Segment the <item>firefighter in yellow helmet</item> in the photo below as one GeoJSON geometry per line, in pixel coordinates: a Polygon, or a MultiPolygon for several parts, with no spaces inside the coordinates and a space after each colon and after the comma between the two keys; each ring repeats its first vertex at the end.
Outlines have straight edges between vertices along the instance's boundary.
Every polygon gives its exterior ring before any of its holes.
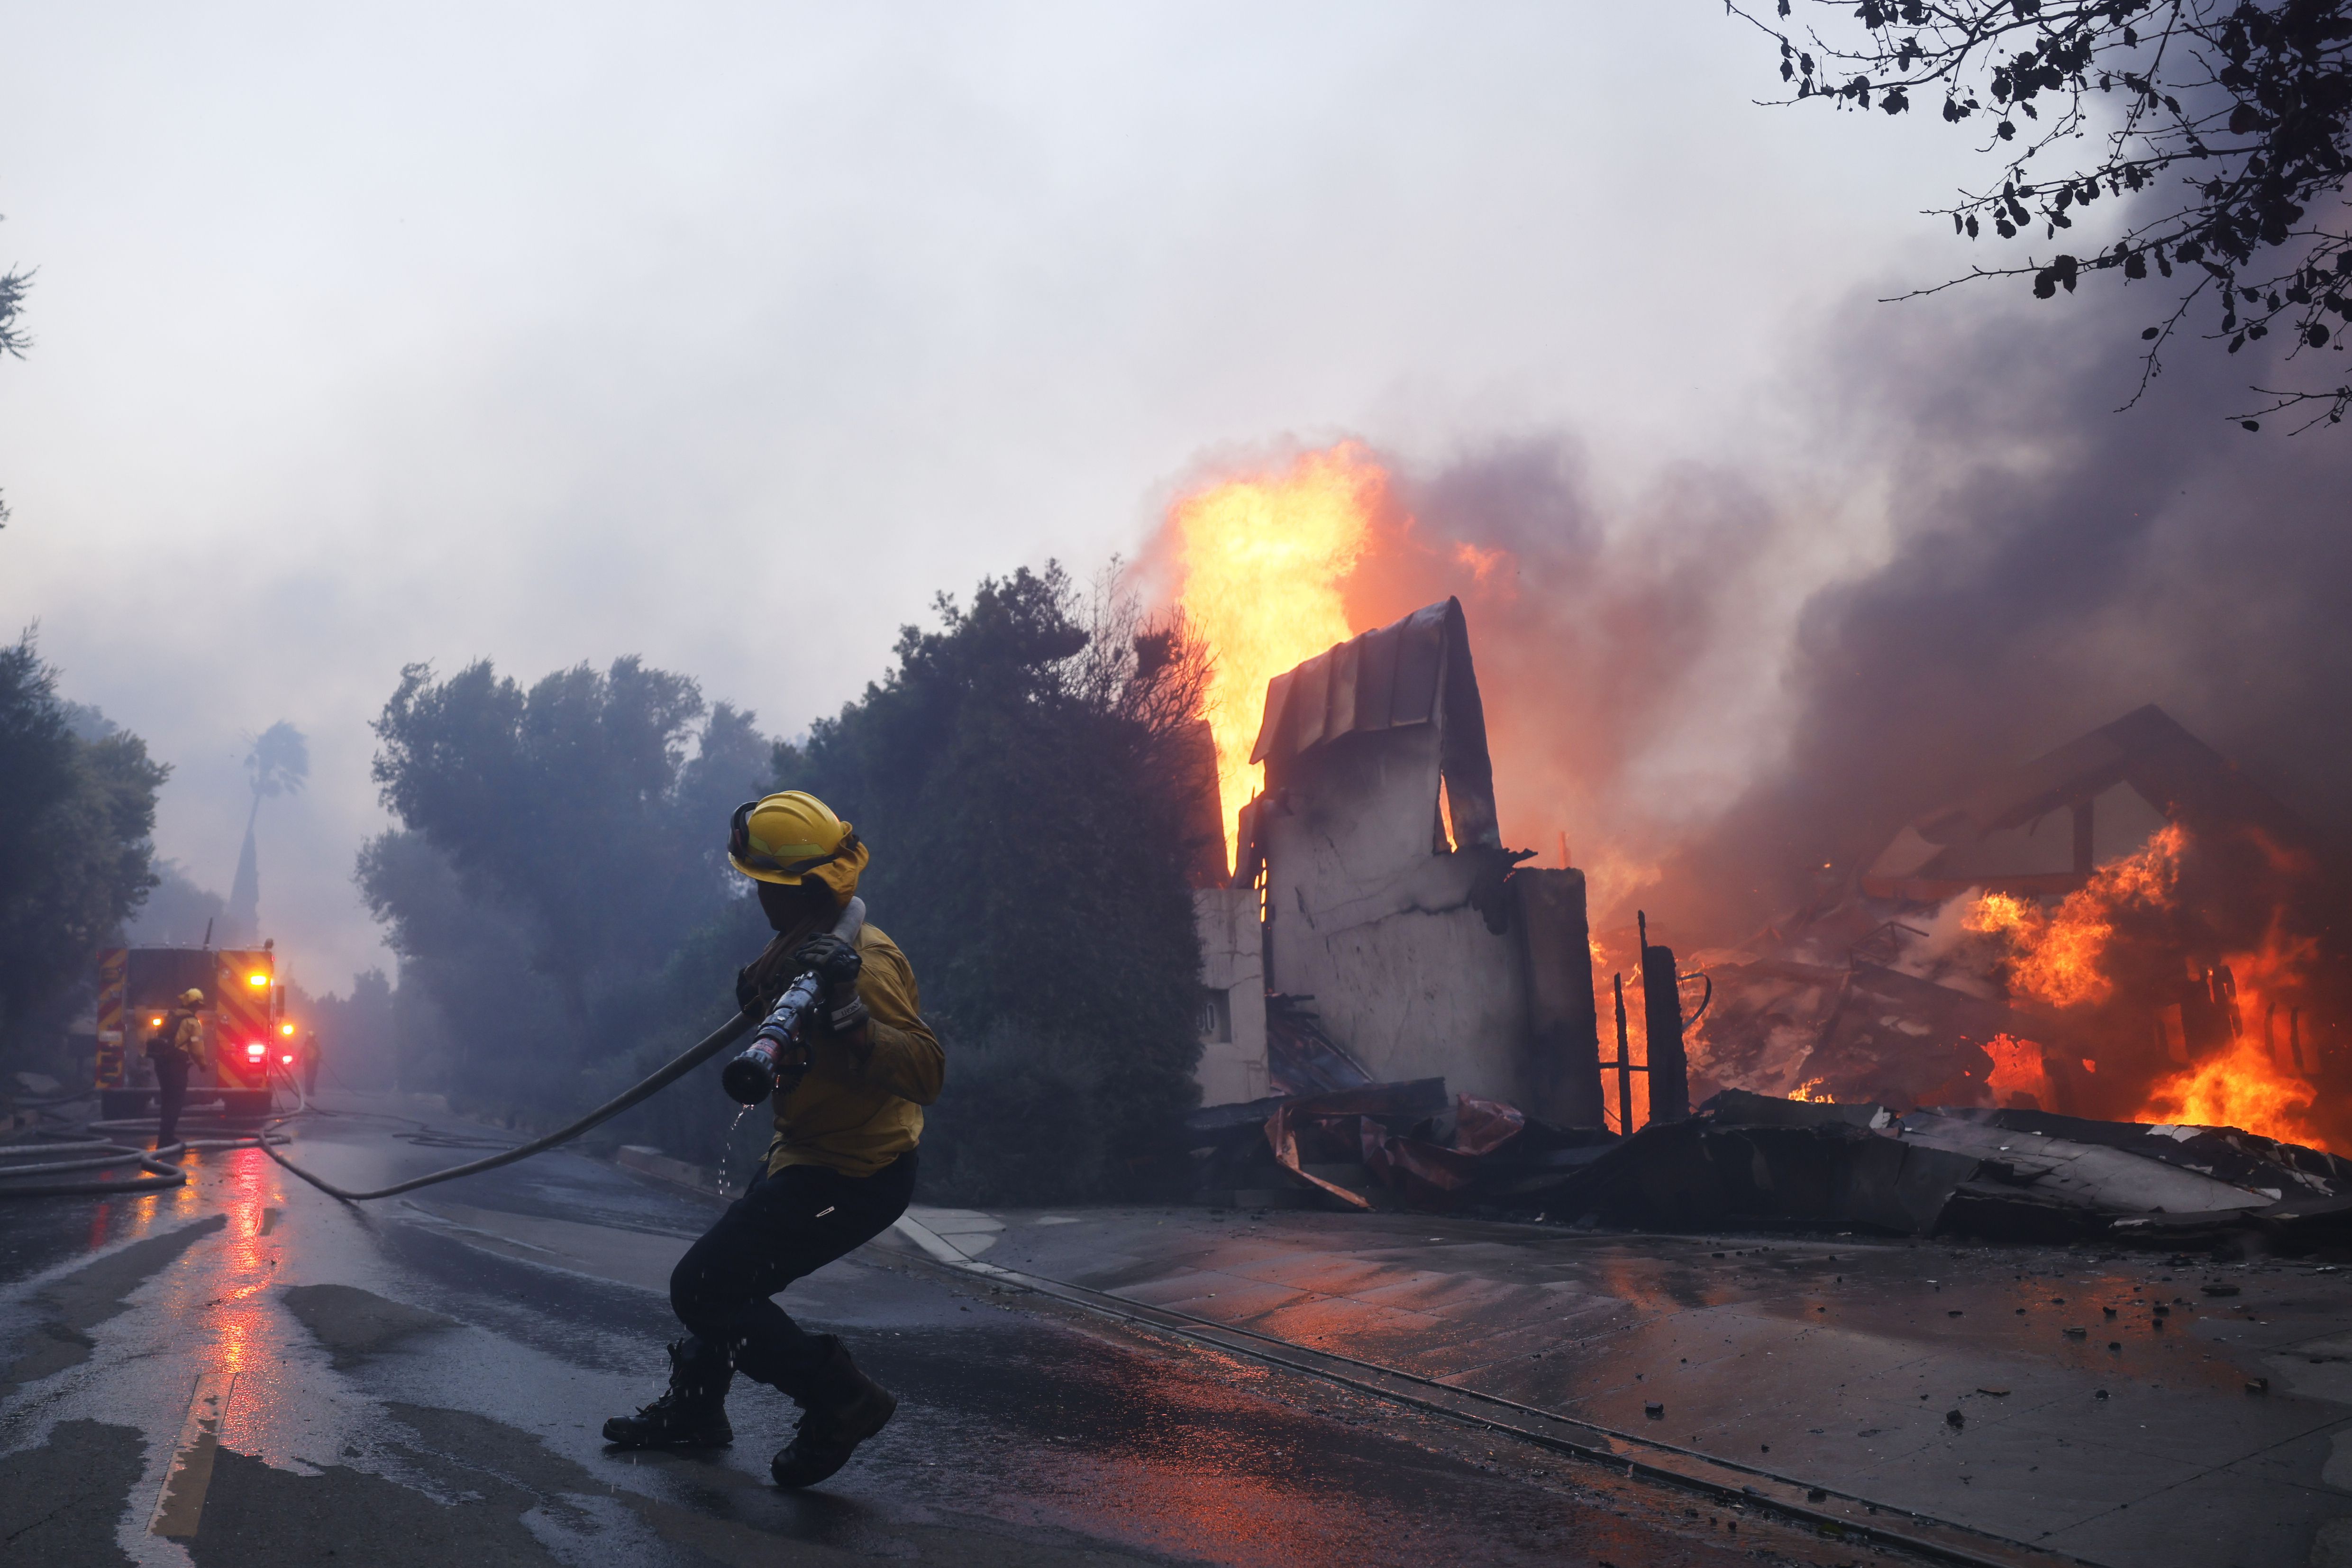
{"type": "Polygon", "coordinates": [[[202,989],[192,987],[184,992],[144,1046],[157,1079],[159,1106],[157,1150],[166,1149],[177,1142],[177,1124],[185,1102],[192,1068],[205,1064],[205,1033],[200,1015],[205,1002],[202,989]]]}
{"type": "Polygon", "coordinates": [[[605,1440],[626,1447],[707,1447],[732,1441],[723,1401],[735,1372],[785,1392],[803,1408],[793,1441],[774,1457],[771,1471],[779,1485],[795,1489],[825,1480],[892,1416],[896,1397],[860,1372],[837,1337],[807,1334],[771,1299],[789,1284],[873,1238],[900,1216],[913,1192],[924,1106],[936,1100],[944,1079],[944,1054],[920,1013],[917,982],[904,954],[879,928],[866,923],[848,941],[832,932],[856,888],[869,852],[852,828],[814,795],[791,790],[739,806],[730,826],[729,859],[752,883],[775,938],[738,976],[737,1002],[748,1015],[763,1016],[799,974],[814,972],[827,985],[804,1075],[781,1079],[773,1100],[775,1134],[750,1187],[682,1258],[670,1280],[671,1305],[688,1335],[672,1346],[669,1389],[637,1413],[606,1422],[605,1440]]]}

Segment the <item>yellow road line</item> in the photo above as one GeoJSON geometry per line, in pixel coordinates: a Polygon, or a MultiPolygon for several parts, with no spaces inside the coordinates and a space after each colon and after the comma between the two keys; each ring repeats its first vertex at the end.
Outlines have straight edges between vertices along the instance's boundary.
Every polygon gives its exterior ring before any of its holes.
{"type": "Polygon", "coordinates": [[[217,1449],[219,1432],[227,1409],[236,1374],[206,1372],[198,1377],[173,1459],[163,1482],[150,1524],[150,1534],[181,1540],[193,1539],[197,1533],[217,1449]]]}

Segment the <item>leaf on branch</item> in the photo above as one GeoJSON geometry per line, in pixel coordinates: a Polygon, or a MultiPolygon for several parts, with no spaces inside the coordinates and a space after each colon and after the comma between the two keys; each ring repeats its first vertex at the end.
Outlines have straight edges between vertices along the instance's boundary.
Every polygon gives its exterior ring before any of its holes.
{"type": "Polygon", "coordinates": [[[2062,287],[2071,293],[2076,289],[2079,262],[2075,257],[2062,254],[2054,258],[2052,264],[2037,272],[2032,287],[2035,298],[2047,299],[2053,297],[2058,288],[2062,287]]]}

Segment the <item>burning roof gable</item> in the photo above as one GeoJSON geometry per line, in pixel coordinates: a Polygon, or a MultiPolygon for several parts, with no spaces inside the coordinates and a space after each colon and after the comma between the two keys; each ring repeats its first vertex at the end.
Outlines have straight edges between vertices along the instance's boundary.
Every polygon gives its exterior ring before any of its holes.
{"type": "Polygon", "coordinates": [[[2295,816],[2157,706],[2147,705],[2035,759],[2006,771],[1958,802],[1927,812],[1904,827],[1865,871],[1862,889],[1871,897],[1938,902],[1977,886],[2025,893],[2064,893],[2084,885],[2090,874],[2090,814],[2095,798],[2118,784],[2127,784],[2158,812],[2198,834],[2215,837],[2240,826],[2258,828],[2283,845],[2307,846],[2313,836],[2295,816]],[[1955,852],[2001,830],[2023,826],[2063,807],[2074,815],[2075,848],[2074,870],[2001,878],[1961,873],[1951,864],[1955,852]]]}
{"type": "Polygon", "coordinates": [[[1294,758],[1345,736],[1436,723],[1454,842],[1460,847],[1500,847],[1483,709],[1467,639],[1465,617],[1459,598],[1449,598],[1328,649],[1269,681],[1262,725],[1250,761],[1266,763],[1269,787],[1294,758]]]}

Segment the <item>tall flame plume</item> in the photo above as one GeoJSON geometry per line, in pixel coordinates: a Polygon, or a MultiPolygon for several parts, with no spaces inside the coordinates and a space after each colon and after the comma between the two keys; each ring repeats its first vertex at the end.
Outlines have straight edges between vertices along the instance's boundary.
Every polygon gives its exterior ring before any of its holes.
{"type": "Polygon", "coordinates": [[[1347,443],[1301,456],[1279,473],[1223,480],[1178,499],[1169,516],[1181,610],[1214,656],[1205,706],[1216,749],[1228,865],[1236,850],[1239,809],[1258,788],[1257,771],[1248,760],[1262,720],[1266,682],[1274,677],[1353,635],[1340,590],[1370,543],[1373,510],[1387,477],[1362,447],[1347,443]]]}

